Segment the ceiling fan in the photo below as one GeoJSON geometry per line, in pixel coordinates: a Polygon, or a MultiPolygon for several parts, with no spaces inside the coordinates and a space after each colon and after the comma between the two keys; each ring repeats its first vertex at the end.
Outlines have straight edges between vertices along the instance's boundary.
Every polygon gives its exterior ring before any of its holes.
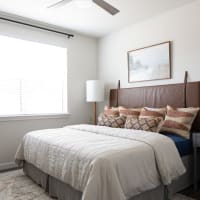
{"type": "MultiPolygon", "coordinates": [[[[88,0],[86,1],[91,1],[96,4],[103,9],[112,15],[114,15],[118,13],[119,12],[121,12],[116,8],[114,7],[110,4],[103,0],[88,0]]],[[[47,7],[50,8],[55,7],[62,6],[72,1],[77,1],[75,0],[61,0],[47,7]]],[[[85,1],[87,0],[83,0],[85,1]]]]}

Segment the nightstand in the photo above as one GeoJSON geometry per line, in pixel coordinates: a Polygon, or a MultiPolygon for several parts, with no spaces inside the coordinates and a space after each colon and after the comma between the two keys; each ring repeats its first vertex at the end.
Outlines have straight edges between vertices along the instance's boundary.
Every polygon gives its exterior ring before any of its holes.
{"type": "Polygon", "coordinates": [[[197,157],[197,151],[199,147],[200,149],[200,133],[193,133],[192,137],[193,141],[194,158],[194,188],[196,192],[198,188],[198,174],[197,170],[198,168],[197,164],[198,166],[197,157]]]}

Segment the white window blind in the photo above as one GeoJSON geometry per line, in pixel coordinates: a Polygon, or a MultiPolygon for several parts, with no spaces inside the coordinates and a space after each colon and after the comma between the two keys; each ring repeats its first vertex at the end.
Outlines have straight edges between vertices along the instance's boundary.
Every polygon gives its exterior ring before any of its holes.
{"type": "Polygon", "coordinates": [[[48,114],[67,113],[67,49],[65,48],[39,43],[22,40],[4,36],[0,36],[0,116],[15,115],[48,114]]]}

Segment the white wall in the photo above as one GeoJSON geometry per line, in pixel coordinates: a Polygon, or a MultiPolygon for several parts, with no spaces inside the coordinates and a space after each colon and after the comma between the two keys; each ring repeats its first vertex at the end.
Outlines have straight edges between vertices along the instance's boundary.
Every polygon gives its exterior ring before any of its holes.
{"type": "MultiPolygon", "coordinates": [[[[200,0],[193,3],[177,9],[168,12],[135,25],[130,26],[119,31],[111,34],[99,40],[99,65],[98,70],[99,78],[105,81],[107,88],[107,99],[106,103],[108,103],[108,92],[110,88],[116,88],[117,84],[117,80],[121,80],[121,87],[137,87],[151,85],[155,85],[175,83],[182,82],[183,80],[185,70],[189,70],[189,81],[200,81],[200,8],[200,0]],[[129,84],[128,79],[127,51],[154,44],[161,43],[159,42],[172,41],[172,79],[168,80],[153,81],[133,83],[129,84]]],[[[99,107],[102,109],[103,104],[99,107]]]]}
{"type": "Polygon", "coordinates": [[[85,83],[87,79],[96,79],[97,55],[97,43],[96,39],[77,34],[72,39],[68,40],[66,36],[62,36],[57,34],[36,29],[22,26],[0,21],[0,34],[29,40],[34,41],[66,47],[67,47],[68,51],[68,96],[69,110],[71,115],[67,117],[61,117],[50,119],[43,119],[11,121],[0,121],[0,169],[3,168],[5,163],[10,164],[10,162],[13,162],[15,153],[18,145],[24,134],[29,131],[33,130],[49,128],[61,127],[68,124],[83,123],[87,123],[89,120],[92,112],[91,109],[91,105],[85,101],[85,83]]]}

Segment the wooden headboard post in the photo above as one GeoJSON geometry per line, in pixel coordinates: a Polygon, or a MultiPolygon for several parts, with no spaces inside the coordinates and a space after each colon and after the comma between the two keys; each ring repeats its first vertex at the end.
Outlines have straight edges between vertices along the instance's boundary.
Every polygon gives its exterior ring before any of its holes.
{"type": "Polygon", "coordinates": [[[186,99],[187,95],[187,83],[188,75],[188,71],[185,71],[184,84],[184,106],[186,109],[187,105],[187,97],[186,99]]]}
{"type": "Polygon", "coordinates": [[[120,80],[118,80],[117,91],[117,108],[119,105],[119,96],[120,84],[120,80]]]}

